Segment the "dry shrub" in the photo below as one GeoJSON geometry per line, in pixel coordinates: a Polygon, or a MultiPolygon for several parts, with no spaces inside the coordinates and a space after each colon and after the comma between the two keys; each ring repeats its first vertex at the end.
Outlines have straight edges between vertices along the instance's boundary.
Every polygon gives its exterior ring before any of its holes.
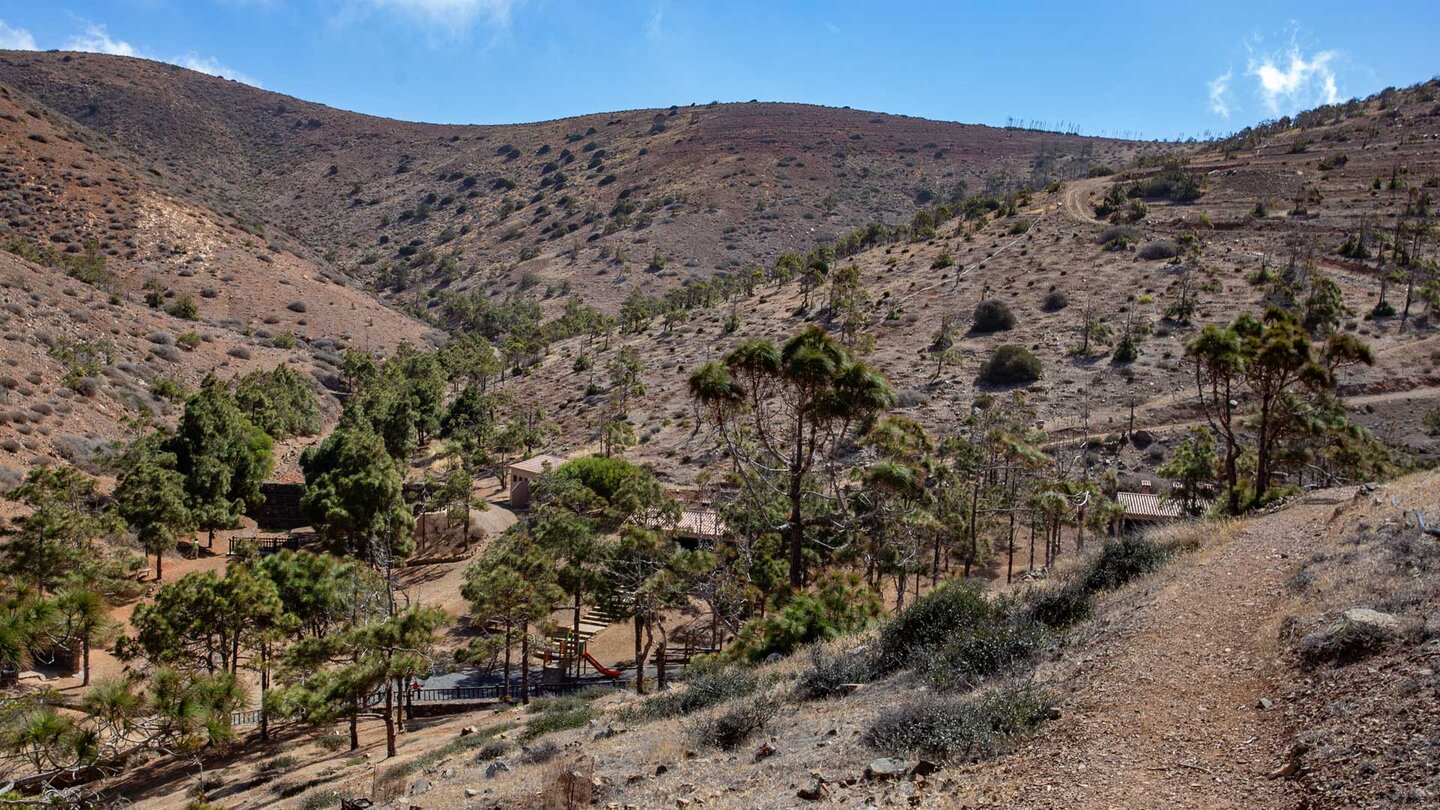
{"type": "Polygon", "coordinates": [[[545,810],[574,810],[578,808],[588,807],[595,801],[594,762],[589,756],[581,756],[571,762],[562,764],[553,771],[539,797],[539,807],[545,810]]]}

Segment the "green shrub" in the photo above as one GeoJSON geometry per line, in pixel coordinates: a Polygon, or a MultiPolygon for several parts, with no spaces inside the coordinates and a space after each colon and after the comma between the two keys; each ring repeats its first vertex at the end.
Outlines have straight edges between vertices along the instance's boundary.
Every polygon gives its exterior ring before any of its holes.
{"type": "Polygon", "coordinates": [[[806,645],[864,629],[880,615],[882,607],[878,596],[854,574],[826,574],[819,582],[814,591],[795,595],[781,607],[763,618],[753,620],[744,625],[725,655],[735,660],[760,661],[772,654],[786,655],[806,645]]]}
{"type": "Polygon", "coordinates": [[[157,378],[151,386],[151,390],[154,395],[170,401],[180,401],[185,398],[186,392],[182,385],[172,378],[157,378]]]}
{"type": "Polygon", "coordinates": [[[199,310],[198,306],[191,296],[186,295],[179,298],[167,307],[165,310],[171,316],[184,320],[194,321],[199,319],[199,310]]]}
{"type": "Polygon", "coordinates": [[[1138,359],[1140,353],[1136,342],[1132,334],[1127,331],[1122,337],[1112,355],[1112,360],[1117,363],[1130,363],[1138,359]]]}
{"type": "Polygon", "coordinates": [[[1171,558],[1173,552],[1157,544],[1139,537],[1128,536],[1105,542],[1101,552],[1086,568],[1080,581],[1083,588],[1090,593],[1117,588],[1143,575],[1159,569],[1171,558]]]}
{"type": "Polygon", "coordinates": [[[1030,351],[1019,345],[1007,344],[997,348],[990,357],[982,364],[979,375],[982,381],[993,384],[1003,385],[1033,382],[1040,378],[1042,371],[1041,361],[1030,351]]]}
{"type": "Polygon", "coordinates": [[[845,651],[826,650],[824,645],[815,645],[809,648],[811,663],[798,677],[792,692],[797,700],[815,700],[829,698],[846,692],[847,685],[868,683],[881,673],[875,653],[867,648],[845,651]]]}
{"type": "Polygon", "coordinates": [[[691,727],[691,734],[698,744],[717,747],[727,751],[736,749],[765,727],[775,716],[780,706],[779,702],[771,697],[762,695],[740,700],[721,714],[706,717],[691,727]]]}
{"type": "Polygon", "coordinates": [[[1093,616],[1094,608],[1094,597],[1077,583],[1070,582],[1057,589],[1036,592],[1029,599],[1030,617],[1046,627],[1057,628],[1065,628],[1086,620],[1093,616]]]}
{"type": "Polygon", "coordinates": [[[972,330],[978,333],[989,333],[1008,330],[1014,327],[1016,321],[1013,314],[1005,303],[997,299],[987,299],[980,302],[975,309],[972,322],[972,330]]]}
{"type": "Polygon", "coordinates": [[[316,434],[319,429],[319,401],[312,384],[288,365],[281,365],[270,371],[255,371],[244,376],[236,383],[235,402],[255,425],[274,438],[316,434]]]}
{"type": "Polygon", "coordinates": [[[882,628],[878,643],[878,665],[887,672],[908,667],[922,660],[926,654],[942,646],[952,638],[957,629],[992,623],[997,617],[999,608],[987,598],[977,583],[950,580],[921,597],[896,616],[882,628]]]}
{"type": "Polygon", "coordinates": [[[984,759],[1003,753],[1019,739],[1032,733],[1046,720],[1053,706],[1053,700],[1044,692],[1023,686],[1005,686],[987,694],[936,698],[932,695],[925,695],[881,714],[866,732],[865,740],[868,745],[887,754],[902,756],[918,756],[943,761],[984,759]]]}
{"type": "Polygon", "coordinates": [[[535,716],[527,722],[520,738],[524,740],[530,740],[553,732],[581,727],[589,723],[596,715],[588,699],[581,695],[573,695],[564,697],[539,699],[532,702],[527,710],[535,716]]]}
{"type": "Polygon", "coordinates": [[[1048,638],[1043,628],[1036,623],[1017,619],[956,628],[954,636],[928,658],[922,665],[927,678],[936,688],[947,691],[976,689],[984,679],[998,675],[1014,673],[1032,664],[1044,648],[1048,638]]]}
{"type": "Polygon", "coordinates": [[[180,346],[188,351],[192,351],[199,346],[202,341],[201,337],[198,333],[191,331],[187,331],[176,336],[176,343],[180,346]]]}
{"type": "Polygon", "coordinates": [[[1145,260],[1162,260],[1175,258],[1180,252],[1178,245],[1174,242],[1169,240],[1159,240],[1146,243],[1137,252],[1138,257],[1145,260]]]}
{"type": "Polygon", "coordinates": [[[755,691],[760,686],[757,676],[746,668],[721,662],[698,662],[692,663],[682,688],[674,689],[651,698],[644,703],[639,712],[644,716],[651,718],[661,718],[685,715],[755,691]]]}
{"type": "Polygon", "coordinates": [[[1068,306],[1068,298],[1063,292],[1056,290],[1052,290],[1044,297],[1041,309],[1046,312],[1054,312],[1062,310],[1068,306]]]}
{"type": "Polygon", "coordinates": [[[1137,242],[1140,235],[1139,231],[1132,227],[1119,225],[1106,228],[1097,238],[1097,242],[1106,250],[1113,251],[1121,251],[1126,250],[1137,242]]]}

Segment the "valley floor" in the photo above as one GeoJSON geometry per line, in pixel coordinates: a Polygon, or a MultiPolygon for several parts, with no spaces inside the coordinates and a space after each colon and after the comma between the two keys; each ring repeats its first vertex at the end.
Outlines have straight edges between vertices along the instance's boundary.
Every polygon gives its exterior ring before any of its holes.
{"type": "MultiPolygon", "coordinates": [[[[511,748],[500,771],[454,743],[467,724],[486,730],[527,720],[520,709],[424,721],[402,738],[399,759],[384,761],[378,739],[368,732],[360,759],[347,752],[323,753],[302,738],[294,740],[300,767],[275,781],[241,785],[259,761],[246,756],[213,773],[230,787],[221,803],[228,807],[302,806],[306,794],[279,800],[276,786],[297,783],[357,796],[374,788],[397,807],[542,807],[564,774],[579,773],[594,790],[596,807],[788,808],[800,806],[862,806],[998,808],[1283,808],[1317,806],[1305,795],[1317,773],[1331,781],[1335,763],[1296,753],[1308,715],[1347,695],[1312,693],[1313,678],[1296,668],[1282,628],[1328,622],[1337,607],[1297,589],[1298,575],[1318,560],[1339,559],[1356,526],[1396,519],[1389,493],[1408,501],[1425,494],[1412,478],[1372,493],[1351,488],[1314,492],[1277,511],[1242,521],[1179,526],[1159,530],[1198,547],[1158,572],[1101,599],[1095,620],[1081,625],[1036,676],[1058,699],[1058,716],[1012,752],[987,762],[946,766],[929,776],[888,782],[865,779],[866,766],[879,755],[863,743],[863,731],[885,709],[926,697],[926,688],[907,675],[864,686],[847,698],[788,705],[761,737],[730,753],[695,746],[691,734],[699,717],[627,724],[622,717],[638,698],[620,693],[595,702],[598,718],[583,728],[548,735],[560,754],[545,764],[524,764],[524,753],[511,748]],[[804,798],[819,779],[825,786],[818,801],[804,798]]],[[[804,654],[761,668],[775,690],[783,690],[808,659],[804,654]]],[[[1373,682],[1373,666],[1409,672],[1399,649],[1396,664],[1358,664],[1332,671],[1347,681],[1373,682]]],[[[183,779],[145,797],[157,806],[182,806],[183,779]]],[[[1342,725],[1329,742],[1363,749],[1359,724],[1342,725]]],[[[1377,795],[1365,775],[1342,774],[1354,796],[1377,795]]],[[[1394,582],[1376,582],[1375,593],[1346,591],[1345,600],[1372,596],[1380,608],[1394,582]]],[[[1427,788],[1411,779],[1404,788],[1422,796],[1427,788]]],[[[1424,754],[1409,753],[1405,762],[1423,767],[1424,754]]]]}

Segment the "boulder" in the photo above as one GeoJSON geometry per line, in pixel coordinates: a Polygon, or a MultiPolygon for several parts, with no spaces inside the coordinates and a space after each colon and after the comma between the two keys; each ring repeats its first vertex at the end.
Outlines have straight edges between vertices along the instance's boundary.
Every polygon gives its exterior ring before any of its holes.
{"type": "Polygon", "coordinates": [[[866,769],[865,774],[868,779],[896,779],[905,775],[909,769],[909,763],[903,759],[892,757],[883,757],[871,761],[866,769]]]}
{"type": "Polygon", "coordinates": [[[1380,632],[1388,636],[1398,635],[1402,628],[1401,621],[1394,615],[1377,611],[1367,608],[1351,608],[1342,613],[1342,621],[1351,625],[1369,628],[1380,632]]]}
{"type": "Polygon", "coordinates": [[[510,766],[502,760],[496,760],[487,765],[485,773],[487,778],[493,778],[500,774],[507,773],[511,770],[510,766]]]}

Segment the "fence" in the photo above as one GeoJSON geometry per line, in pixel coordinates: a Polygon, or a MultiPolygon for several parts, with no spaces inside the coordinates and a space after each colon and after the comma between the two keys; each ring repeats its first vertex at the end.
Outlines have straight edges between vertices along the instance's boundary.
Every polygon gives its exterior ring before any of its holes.
{"type": "MultiPolygon", "coordinates": [[[[424,688],[413,690],[403,698],[407,704],[483,703],[500,702],[503,690],[501,684],[471,687],[424,688]]],[[[634,682],[627,679],[606,680],[602,681],[581,681],[543,684],[534,681],[530,685],[531,698],[573,694],[593,687],[612,688],[618,691],[629,688],[634,682]]],[[[260,709],[231,713],[231,726],[251,726],[260,724],[260,709]]],[[[377,691],[368,696],[367,705],[373,707],[384,702],[384,691],[377,691]]],[[[511,699],[518,699],[521,694],[519,683],[512,682],[510,692],[511,699]]]]}

